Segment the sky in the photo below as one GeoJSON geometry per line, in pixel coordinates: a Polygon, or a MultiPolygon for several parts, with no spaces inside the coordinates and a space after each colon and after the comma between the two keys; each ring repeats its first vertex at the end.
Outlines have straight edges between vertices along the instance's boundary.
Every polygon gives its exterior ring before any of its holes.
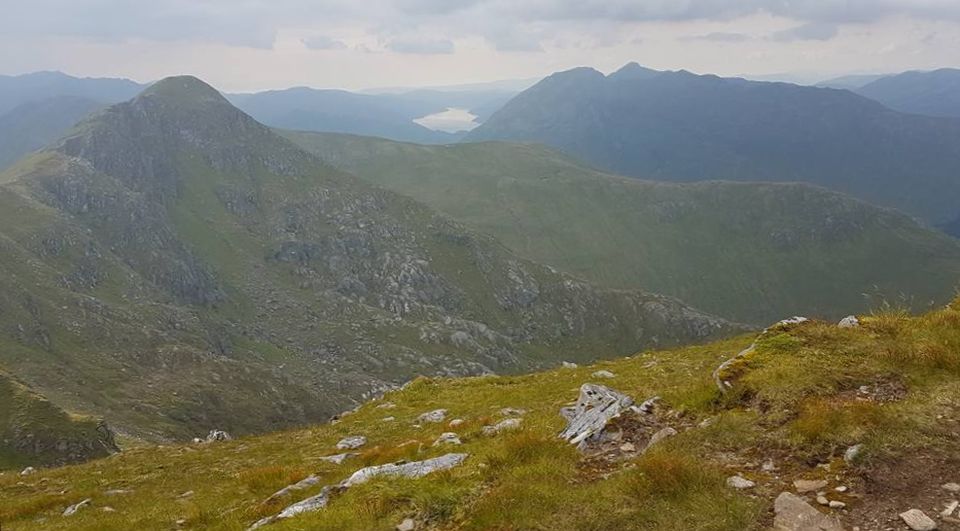
{"type": "Polygon", "coordinates": [[[59,70],[78,76],[123,77],[145,82],[176,74],[195,74],[225,91],[249,91],[296,86],[354,88],[444,85],[536,77],[578,66],[591,66],[607,73],[632,60],[650,68],[775,78],[808,82],[851,73],[882,73],[960,65],[960,0],[0,0],[0,73],[10,75],[42,70],[59,70]]]}

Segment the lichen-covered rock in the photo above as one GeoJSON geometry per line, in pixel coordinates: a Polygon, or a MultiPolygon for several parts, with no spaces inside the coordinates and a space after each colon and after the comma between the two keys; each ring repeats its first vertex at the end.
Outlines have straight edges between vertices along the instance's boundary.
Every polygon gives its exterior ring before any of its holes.
{"type": "Polygon", "coordinates": [[[496,424],[489,426],[484,426],[482,430],[482,434],[489,436],[496,435],[505,431],[509,431],[519,429],[523,420],[519,418],[509,418],[511,419],[506,419],[496,424]]]}
{"type": "Polygon", "coordinates": [[[227,432],[222,430],[215,429],[210,431],[206,438],[206,442],[220,442],[232,440],[232,436],[227,432]]]}
{"type": "Polygon", "coordinates": [[[359,448],[363,446],[367,443],[367,437],[360,435],[350,436],[342,439],[337,443],[336,448],[343,450],[350,450],[359,448]]]}
{"type": "Polygon", "coordinates": [[[560,412],[568,421],[568,426],[558,435],[572,444],[580,446],[586,440],[601,433],[604,428],[611,419],[615,418],[632,405],[633,401],[630,397],[603,386],[592,384],[585,384],[580,388],[580,393],[576,406],[572,408],[565,408],[560,412]]]}
{"type": "Polygon", "coordinates": [[[439,409],[421,414],[418,418],[418,422],[429,423],[438,423],[443,421],[446,417],[447,413],[447,409],[439,409]]]}
{"type": "Polygon", "coordinates": [[[460,445],[462,443],[459,437],[456,433],[447,432],[442,434],[437,438],[433,444],[433,446],[437,446],[449,444],[456,445],[460,445]]]}
{"type": "Polygon", "coordinates": [[[783,492],[776,499],[774,503],[775,518],[773,527],[773,531],[844,531],[843,525],[836,518],[823,514],[807,503],[804,499],[789,492],[783,492]]]}

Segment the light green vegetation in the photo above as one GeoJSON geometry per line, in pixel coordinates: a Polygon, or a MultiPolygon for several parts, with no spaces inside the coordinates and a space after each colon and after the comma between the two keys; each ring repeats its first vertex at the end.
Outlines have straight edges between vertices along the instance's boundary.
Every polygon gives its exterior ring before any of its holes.
{"type": "Polygon", "coordinates": [[[488,142],[450,146],[422,146],[347,135],[286,132],[282,133],[330,163],[394,191],[411,196],[480,231],[491,234],[521,256],[553,266],[602,285],[617,288],[640,288],[677,297],[696,307],[735,320],[761,325],[795,314],[836,318],[866,308],[880,298],[903,300],[917,310],[945,301],[960,279],[960,245],[956,240],[921,226],[904,215],[818,188],[799,184],[731,183],[670,184],[624,178],[591,170],[554,151],[540,146],[488,142]]]}
{"type": "MultiPolygon", "coordinates": [[[[186,528],[239,529],[319,490],[318,486],[273,504],[262,502],[275,491],[314,472],[324,484],[336,483],[364,465],[429,458],[455,449],[471,454],[463,466],[417,480],[377,480],[334,497],[327,509],[277,524],[268,529],[391,529],[404,518],[412,517],[434,529],[678,529],[744,530],[768,528],[772,499],[796,478],[836,477],[849,486],[888,467],[910,467],[901,460],[920,452],[930,461],[957,453],[958,443],[951,431],[960,398],[960,310],[946,308],[917,318],[890,311],[862,318],[861,328],[842,329],[831,323],[815,322],[773,329],[758,340],[756,350],[724,376],[733,387],[724,395],[713,384],[712,370],[753,341],[753,336],[671,351],[648,352],[591,366],[519,376],[421,380],[367,404],[335,424],[208,445],[145,447],[87,464],[43,471],[27,479],[0,476],[0,520],[11,529],[168,529],[181,518],[186,528]],[[600,368],[616,374],[602,383],[641,400],[657,395],[684,430],[637,458],[602,465],[584,458],[556,436],[564,424],[557,410],[576,398],[579,386],[600,368]],[[521,431],[492,436],[481,435],[481,427],[501,420],[500,408],[527,408],[521,431]],[[358,457],[333,466],[318,459],[339,452],[333,447],[341,437],[359,434],[370,438],[358,457]],[[465,424],[452,430],[444,424],[413,425],[418,415],[436,408],[449,409],[448,418],[464,418],[465,424]],[[752,497],[724,486],[726,476],[741,472],[759,483],[752,497]],[[430,445],[442,431],[458,431],[465,445],[435,449],[430,445]],[[70,519],[59,516],[64,507],[90,496],[94,504],[70,519]],[[863,453],[851,464],[840,459],[846,447],[863,443],[863,453]],[[769,458],[779,466],[776,473],[761,471],[757,465],[769,458]],[[110,489],[130,490],[126,494],[107,496],[110,489]],[[856,394],[865,385],[869,396],[856,394]],[[392,410],[377,407],[390,401],[392,410]],[[828,472],[817,463],[831,463],[828,472]]],[[[886,503],[911,493],[877,491],[864,498],[846,498],[853,509],[842,518],[856,518],[862,505],[886,503]]],[[[903,468],[902,474],[929,474],[931,470],[903,468]]]]}

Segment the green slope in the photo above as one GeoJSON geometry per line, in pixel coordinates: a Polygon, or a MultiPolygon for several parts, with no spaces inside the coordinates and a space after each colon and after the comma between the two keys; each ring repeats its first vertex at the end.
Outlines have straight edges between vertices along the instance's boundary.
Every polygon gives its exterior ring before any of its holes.
{"type": "Polygon", "coordinates": [[[112,433],[99,419],[66,413],[43,397],[0,370],[0,470],[13,467],[65,464],[108,455],[117,450],[112,433]]]}
{"type": "MultiPolygon", "coordinates": [[[[421,380],[369,403],[333,424],[215,444],[146,447],[83,465],[43,471],[28,479],[0,475],[0,520],[14,530],[195,529],[240,530],[371,465],[427,459],[451,452],[469,453],[462,466],[414,480],[382,478],[333,495],[327,508],[262,528],[270,530],[390,530],[409,517],[423,529],[664,530],[746,531],[772,528],[774,499],[783,491],[794,492],[794,480],[824,480],[824,495],[846,507],[819,509],[842,520],[843,529],[902,529],[899,513],[915,507],[934,517],[954,496],[940,486],[958,479],[957,423],[960,419],[960,311],[945,308],[916,319],[892,313],[863,317],[860,328],[845,329],[824,321],[773,327],[735,369],[722,375],[732,386],[722,394],[711,377],[716,367],[752,342],[752,336],[673,351],[649,352],[592,366],[520,376],[421,380]],[[559,409],[574,400],[583,383],[601,383],[641,401],[654,396],[662,397],[655,413],[644,418],[625,412],[609,433],[620,440],[584,456],[556,435],[565,427],[559,409]],[[338,466],[318,458],[341,453],[334,446],[342,437],[364,434],[369,443],[338,466]],[[481,429],[505,419],[503,408],[523,409],[520,430],[488,437],[481,429]],[[312,474],[318,483],[268,502],[273,493],[312,474]],[[652,433],[667,425],[680,432],[639,455],[652,433]],[[441,407],[449,411],[443,423],[418,423],[418,415],[441,407]],[[432,444],[444,432],[457,432],[463,445],[437,447],[432,444]],[[756,483],[751,489],[735,490],[724,483],[736,473],[756,483]],[[71,517],[60,517],[65,507],[89,497],[92,504],[71,517]],[[854,459],[844,460],[847,448],[860,444],[854,459]],[[592,374],[600,368],[614,375],[600,381],[592,374]]],[[[800,495],[816,507],[815,492],[800,495]]],[[[953,529],[945,519],[940,529],[953,529]]]]}
{"type": "Polygon", "coordinates": [[[600,284],[618,288],[640,288],[677,297],[716,314],[758,324],[796,313],[835,317],[868,307],[882,298],[904,302],[918,309],[944,300],[960,280],[960,246],[955,240],[923,227],[906,216],[810,185],[792,184],[710,182],[691,184],[670,184],[623,178],[590,170],[549,149],[537,146],[500,143],[424,146],[342,135],[286,132],[286,136],[327,161],[392,190],[409,195],[474,228],[492,235],[522,256],[554,266],[600,284]]]}
{"type": "Polygon", "coordinates": [[[475,234],[414,201],[370,185],[325,164],[230,105],[215,90],[195,78],[179,77],[158,82],[137,98],[95,114],[54,147],[25,159],[0,176],[0,345],[0,363],[57,403],[100,414],[124,432],[149,438],[189,438],[217,427],[244,434],[326,419],[365,397],[423,374],[471,374],[513,371],[556,364],[561,359],[591,359],[628,353],[640,347],[702,340],[741,328],[662,296],[597,288],[517,257],[489,238],[475,234]]]}

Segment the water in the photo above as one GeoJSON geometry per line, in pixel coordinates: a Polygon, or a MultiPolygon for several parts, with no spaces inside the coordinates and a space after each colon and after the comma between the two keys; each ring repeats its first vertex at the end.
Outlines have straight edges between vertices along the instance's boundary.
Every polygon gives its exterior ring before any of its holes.
{"type": "Polygon", "coordinates": [[[481,124],[475,121],[477,117],[467,109],[459,108],[448,108],[444,111],[425,116],[414,120],[414,122],[430,129],[440,131],[452,133],[463,131],[469,131],[481,124]]]}

